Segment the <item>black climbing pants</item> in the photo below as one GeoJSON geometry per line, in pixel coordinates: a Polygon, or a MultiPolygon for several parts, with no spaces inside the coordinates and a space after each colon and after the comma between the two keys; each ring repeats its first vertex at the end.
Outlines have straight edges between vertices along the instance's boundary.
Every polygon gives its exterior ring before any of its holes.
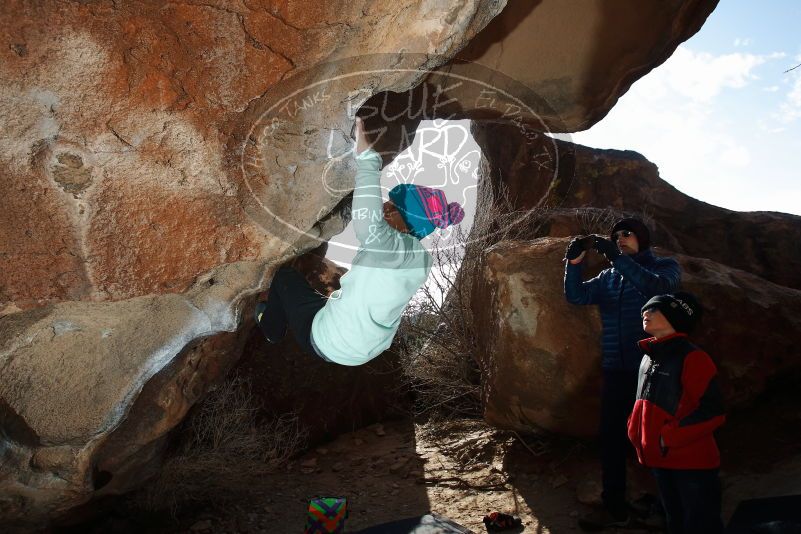
{"type": "Polygon", "coordinates": [[[628,513],[626,501],[626,464],[629,451],[634,451],[627,434],[627,421],[635,403],[638,378],[638,371],[603,369],[603,379],[601,401],[600,437],[602,472],[602,498],[604,506],[617,517],[628,513]]]}
{"type": "Polygon", "coordinates": [[[684,470],[674,469],[653,469],[652,471],[657,482],[666,517],[669,534],[722,534],[724,530],[721,518],[721,485],[717,469],[684,470]]]}
{"type": "Polygon", "coordinates": [[[298,345],[307,353],[328,360],[325,356],[316,351],[312,345],[311,338],[311,330],[314,317],[318,311],[324,307],[327,301],[327,297],[314,290],[308,283],[304,276],[294,268],[285,265],[280,268],[273,277],[266,306],[263,311],[262,319],[259,323],[259,327],[268,340],[275,341],[280,340],[288,327],[292,332],[298,345]]]}

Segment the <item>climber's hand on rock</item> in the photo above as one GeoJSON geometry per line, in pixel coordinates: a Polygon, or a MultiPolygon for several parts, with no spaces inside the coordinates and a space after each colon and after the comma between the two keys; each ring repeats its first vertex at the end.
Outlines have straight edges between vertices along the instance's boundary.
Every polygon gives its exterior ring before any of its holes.
{"type": "Polygon", "coordinates": [[[361,154],[365,150],[371,146],[371,144],[367,138],[364,128],[364,123],[362,117],[356,117],[355,122],[354,137],[356,141],[356,153],[361,154]]]}

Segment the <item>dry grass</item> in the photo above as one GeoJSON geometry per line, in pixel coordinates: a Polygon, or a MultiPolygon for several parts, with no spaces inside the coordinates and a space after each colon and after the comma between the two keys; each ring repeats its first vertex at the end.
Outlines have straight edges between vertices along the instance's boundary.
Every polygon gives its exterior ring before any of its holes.
{"type": "MultiPolygon", "coordinates": [[[[407,385],[414,395],[413,411],[416,416],[456,418],[461,417],[478,417],[481,412],[480,379],[477,366],[472,357],[472,352],[464,352],[459,349],[457,340],[449,339],[420,344],[407,342],[401,350],[401,363],[403,375],[407,385]]],[[[431,334],[432,324],[425,325],[425,321],[434,317],[424,317],[422,321],[410,319],[404,326],[407,336],[419,338],[431,334]]],[[[445,328],[441,328],[438,335],[447,335],[445,328]]]]}
{"type": "Polygon", "coordinates": [[[304,447],[306,435],[295,415],[287,414],[266,422],[259,422],[257,416],[260,410],[252,394],[250,382],[239,376],[234,376],[215,389],[195,409],[186,422],[176,452],[165,463],[158,479],[137,496],[137,506],[153,511],[168,508],[174,513],[187,505],[210,502],[217,504],[241,499],[252,492],[263,476],[273,472],[304,447]]]}
{"type": "Polygon", "coordinates": [[[515,210],[504,188],[492,185],[491,180],[484,180],[478,192],[476,218],[468,235],[457,225],[447,240],[434,242],[431,252],[435,263],[429,281],[420,291],[407,309],[399,332],[400,360],[404,377],[415,398],[414,413],[435,421],[481,416],[481,394],[480,375],[477,362],[475,324],[471,307],[471,295],[477,274],[481,272],[484,252],[491,245],[504,240],[527,238],[535,235],[545,219],[546,209],[515,210]]]}
{"type": "Polygon", "coordinates": [[[588,207],[575,208],[574,215],[580,226],[579,235],[598,234],[608,238],[611,229],[616,222],[625,217],[633,217],[642,220],[645,225],[653,232],[656,227],[656,222],[652,215],[650,205],[646,202],[638,212],[622,212],[609,207],[604,208],[588,207]]]}
{"type": "Polygon", "coordinates": [[[580,226],[580,235],[598,234],[604,236],[608,236],[610,230],[613,226],[615,222],[621,218],[621,214],[610,208],[583,207],[575,209],[575,217],[580,226]]]}

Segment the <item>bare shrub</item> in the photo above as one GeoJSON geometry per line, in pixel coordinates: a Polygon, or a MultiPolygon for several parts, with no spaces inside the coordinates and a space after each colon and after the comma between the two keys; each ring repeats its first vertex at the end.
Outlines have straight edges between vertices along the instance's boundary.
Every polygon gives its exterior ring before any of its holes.
{"type": "Polygon", "coordinates": [[[604,208],[588,207],[574,208],[574,215],[580,226],[579,231],[580,235],[598,234],[605,237],[609,237],[609,233],[614,224],[619,220],[625,217],[632,217],[640,219],[652,232],[657,228],[657,224],[652,212],[651,204],[646,202],[641,207],[639,211],[635,212],[622,212],[609,207],[604,208]]]}
{"type": "MultiPolygon", "coordinates": [[[[530,238],[536,234],[545,220],[546,208],[515,210],[504,185],[493,185],[489,179],[484,179],[479,188],[476,203],[476,216],[469,234],[458,225],[453,227],[449,238],[435,240],[431,251],[434,261],[429,281],[419,292],[406,310],[399,331],[400,360],[404,377],[415,398],[414,415],[424,415],[434,422],[481,415],[481,384],[476,352],[477,344],[471,302],[471,293],[481,271],[483,254],[491,245],[504,240],[530,238]]],[[[488,177],[486,161],[482,161],[484,177],[488,177]]]]}
{"type": "Polygon", "coordinates": [[[251,492],[264,475],[270,474],[305,446],[306,432],[301,428],[297,415],[285,414],[268,421],[258,421],[260,407],[253,396],[250,381],[236,374],[216,388],[197,406],[184,425],[182,437],[175,453],[164,463],[160,477],[137,497],[137,505],[148,510],[161,510],[168,507],[173,513],[186,505],[205,502],[223,503],[241,499],[251,492]]]}
{"type": "Polygon", "coordinates": [[[580,234],[585,235],[594,234],[607,235],[614,224],[620,217],[620,213],[611,208],[582,207],[575,209],[575,217],[580,226],[580,234]]]}

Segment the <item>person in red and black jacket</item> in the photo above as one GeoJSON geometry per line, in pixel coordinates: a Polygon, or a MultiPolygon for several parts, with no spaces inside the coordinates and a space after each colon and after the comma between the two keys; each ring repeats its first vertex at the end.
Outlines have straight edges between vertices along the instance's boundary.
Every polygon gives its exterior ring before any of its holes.
{"type": "Polygon", "coordinates": [[[670,533],[722,533],[721,510],[721,489],[718,472],[720,455],[713,433],[725,420],[721,394],[717,379],[717,368],[709,355],[690,341],[687,336],[698,321],[702,308],[694,296],[683,291],[672,294],[653,297],[642,307],[643,329],[654,337],[640,341],[639,345],[644,355],[640,366],[636,399],[633,411],[628,421],[628,435],[642,464],[652,469],[658,485],[670,533]]]}

